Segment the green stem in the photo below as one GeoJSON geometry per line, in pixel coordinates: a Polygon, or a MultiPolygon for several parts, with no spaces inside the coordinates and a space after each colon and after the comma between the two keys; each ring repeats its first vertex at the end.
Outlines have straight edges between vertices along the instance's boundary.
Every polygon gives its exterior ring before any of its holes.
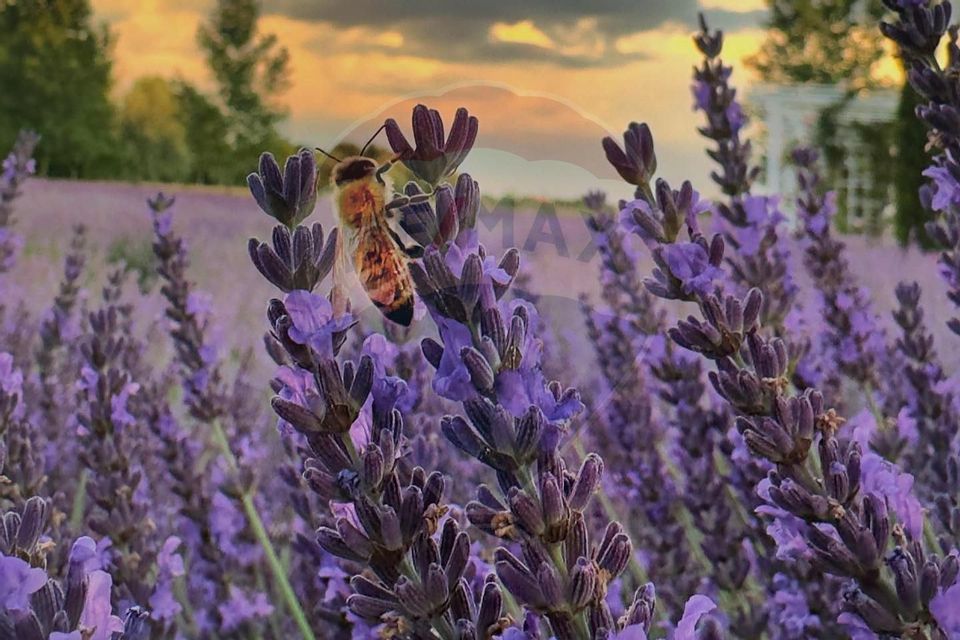
{"type": "Polygon", "coordinates": [[[70,523],[71,530],[76,531],[82,529],[86,500],[86,488],[89,478],[89,472],[84,468],[81,473],[71,510],[70,523]]]}
{"type": "Polygon", "coordinates": [[[877,428],[881,430],[885,429],[886,425],[885,419],[875,400],[872,386],[868,381],[862,384],[862,391],[866,397],[866,401],[869,409],[873,415],[877,423],[877,428]]]}
{"type": "MultiPolygon", "coordinates": [[[[263,549],[273,578],[279,589],[283,599],[295,622],[304,640],[316,640],[306,617],[273,546],[250,492],[249,488],[244,487],[241,496],[241,503],[253,533],[263,549]]],[[[232,472],[236,472],[238,468],[237,460],[231,449],[225,434],[218,419],[210,422],[214,437],[222,452],[232,472]]]]}
{"type": "Polygon", "coordinates": [[[926,542],[929,547],[928,553],[935,553],[939,551],[946,551],[941,548],[939,540],[938,540],[932,524],[927,514],[924,514],[923,531],[923,535],[926,542]]]}

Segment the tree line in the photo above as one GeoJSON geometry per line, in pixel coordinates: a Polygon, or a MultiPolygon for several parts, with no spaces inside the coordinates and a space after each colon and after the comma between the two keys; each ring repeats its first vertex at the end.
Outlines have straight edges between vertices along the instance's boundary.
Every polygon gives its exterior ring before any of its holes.
{"type": "Polygon", "coordinates": [[[141,180],[219,184],[241,184],[262,150],[269,149],[282,158],[296,148],[277,129],[287,113],[277,99],[289,83],[289,54],[274,34],[262,33],[258,27],[261,9],[258,0],[219,0],[197,32],[197,42],[215,84],[208,92],[181,78],[151,76],[138,78],[122,95],[114,98],[113,35],[107,25],[95,21],[89,0],[0,0],[0,148],[9,148],[21,128],[33,129],[43,137],[36,153],[38,173],[54,177],[141,180]]]}

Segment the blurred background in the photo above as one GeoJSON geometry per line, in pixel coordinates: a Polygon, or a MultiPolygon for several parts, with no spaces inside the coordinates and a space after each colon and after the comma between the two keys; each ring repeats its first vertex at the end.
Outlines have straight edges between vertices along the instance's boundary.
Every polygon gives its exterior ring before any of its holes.
{"type": "MultiPolygon", "coordinates": [[[[27,184],[17,226],[26,239],[18,280],[53,291],[72,223],[85,223],[100,263],[123,263],[140,274],[140,287],[148,291],[153,277],[146,198],[161,189],[178,197],[177,220],[191,244],[199,285],[212,293],[231,332],[260,331],[262,299],[234,283],[249,271],[244,240],[267,230],[243,184],[264,149],[282,158],[302,146],[319,146],[339,156],[355,152],[389,116],[408,128],[411,106],[423,101],[451,119],[456,106],[467,106],[480,120],[479,143],[463,168],[480,181],[490,229],[484,239],[495,250],[517,245],[533,265],[531,288],[562,300],[579,317],[577,295],[596,289],[590,235],[583,224],[580,197],[591,188],[607,191],[611,205],[629,194],[606,163],[599,141],[605,135],[617,136],[631,120],[651,123],[662,175],[674,183],[688,178],[708,196],[717,196],[691,96],[691,72],[701,61],[691,39],[700,12],[725,33],[724,59],[735,67],[732,81],[745,100],[752,138],[765,169],[758,192],[780,193],[789,217],[793,190],[786,154],[798,142],[817,144],[824,152],[831,186],[839,192],[837,224],[856,253],[853,267],[886,310],[893,300],[885,268],[895,261],[908,278],[912,269],[929,282],[933,257],[920,251],[927,245],[917,193],[928,160],[923,152],[924,130],[913,115],[916,98],[894,53],[878,34],[881,0],[654,0],[431,2],[277,0],[0,0],[0,148],[8,148],[23,127],[38,131],[37,176],[27,184]]],[[[319,219],[332,225],[329,198],[320,198],[319,219]]],[[[927,295],[932,306],[945,301],[938,281],[927,295]]],[[[374,142],[373,155],[384,155],[385,136],[374,142]]],[[[330,164],[320,172],[325,187],[330,164]]]]}

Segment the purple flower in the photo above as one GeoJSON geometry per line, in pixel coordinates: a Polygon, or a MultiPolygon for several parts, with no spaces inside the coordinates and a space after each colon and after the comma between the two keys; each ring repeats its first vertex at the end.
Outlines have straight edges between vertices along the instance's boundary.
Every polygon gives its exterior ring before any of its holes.
{"type": "Polygon", "coordinates": [[[770,520],[766,528],[766,532],[775,542],[777,547],[776,558],[788,562],[809,558],[812,554],[804,536],[804,530],[807,525],[801,520],[783,509],[774,505],[769,493],[771,485],[769,478],[764,478],[757,486],[757,493],[767,504],[760,505],[755,510],[758,515],[767,516],[770,520]]]}
{"type": "Polygon", "coordinates": [[[639,624],[635,624],[624,628],[623,630],[608,637],[612,640],[647,640],[648,637],[643,625],[639,624]]]}
{"type": "Polygon", "coordinates": [[[112,396],[110,400],[111,404],[111,418],[115,425],[128,427],[135,424],[136,419],[128,410],[127,404],[131,396],[135,395],[139,391],[140,387],[138,383],[129,382],[124,385],[118,394],[112,396]]]}
{"type": "Polygon", "coordinates": [[[710,104],[712,92],[710,85],[706,82],[702,80],[697,80],[691,87],[691,92],[694,99],[694,103],[693,107],[694,111],[701,110],[706,111],[710,108],[710,104]]]}
{"type": "Polygon", "coordinates": [[[919,501],[913,494],[914,477],[910,474],[902,471],[895,465],[872,452],[864,452],[861,462],[861,484],[865,492],[879,494],[885,498],[889,507],[893,511],[904,528],[915,539],[920,539],[923,527],[923,509],[919,501]]]}
{"type": "Polygon", "coordinates": [[[776,574],[773,579],[773,584],[776,590],[768,602],[768,606],[773,624],[787,637],[798,640],[810,637],[812,630],[819,629],[821,625],[819,617],[811,612],[805,595],[798,582],[782,574],[776,574]]]}
{"type": "Polygon", "coordinates": [[[393,360],[396,356],[397,348],[380,334],[373,334],[366,338],[361,349],[361,353],[370,357],[374,364],[374,377],[371,392],[374,416],[384,416],[394,408],[399,400],[404,396],[407,390],[407,385],[405,381],[398,377],[386,375],[385,360],[393,360]]]}
{"type": "Polygon", "coordinates": [[[926,169],[922,175],[932,179],[932,195],[930,204],[933,209],[941,212],[949,210],[953,206],[960,205],[960,184],[953,175],[946,167],[934,165],[926,169]]]}
{"type": "Polygon", "coordinates": [[[80,618],[80,628],[90,634],[88,640],[110,640],[115,632],[123,631],[123,621],[112,613],[111,597],[112,579],[108,573],[99,570],[93,572],[89,575],[85,602],[80,618]]]}
{"type": "Polygon", "coordinates": [[[223,631],[230,631],[237,628],[248,621],[256,619],[269,617],[273,612],[274,608],[269,602],[266,595],[261,592],[247,593],[234,585],[229,586],[229,600],[217,607],[223,620],[223,631]]]}
{"type": "Polygon", "coordinates": [[[333,357],[333,335],[349,328],[355,322],[349,313],[334,318],[333,308],[328,298],[302,290],[295,290],[287,295],[284,300],[284,305],[293,325],[289,332],[290,338],[299,344],[308,345],[322,357],[329,358],[333,357]]]}
{"type": "Polygon", "coordinates": [[[940,628],[946,633],[948,638],[960,637],[960,582],[956,582],[930,600],[929,607],[930,611],[940,628]]]}
{"type": "Polygon", "coordinates": [[[585,408],[578,395],[563,395],[558,399],[548,388],[546,380],[539,368],[533,369],[523,369],[502,371],[497,375],[496,386],[497,395],[500,402],[514,417],[522,417],[531,406],[538,406],[550,423],[563,423],[577,415],[585,408]]]}
{"type": "Polygon", "coordinates": [[[702,617],[716,608],[716,604],[707,596],[696,594],[689,598],[685,604],[683,614],[672,636],[672,640],[696,640],[696,627],[702,617]]]}
{"type": "Polygon", "coordinates": [[[47,573],[41,569],[32,567],[26,562],[19,558],[0,554],[0,608],[13,611],[28,610],[30,606],[30,595],[42,588],[47,581],[47,573]]]}
{"type": "Polygon", "coordinates": [[[23,376],[19,369],[14,366],[13,356],[8,353],[0,353],[0,387],[6,395],[11,396],[20,394],[22,390],[23,376]]]}
{"type": "Polygon", "coordinates": [[[715,280],[720,277],[721,273],[717,268],[709,262],[709,257],[705,248],[699,244],[691,242],[685,242],[662,246],[662,255],[672,275],[681,281],[684,294],[690,295],[708,295],[714,287],[715,280]]]}
{"type": "Polygon", "coordinates": [[[80,565],[84,574],[101,569],[103,565],[101,557],[102,549],[98,549],[98,544],[91,538],[87,536],[82,536],[75,541],[71,549],[69,560],[70,564],[75,566],[80,565]]]}
{"type": "MultiPolygon", "coordinates": [[[[444,259],[445,264],[450,268],[451,272],[457,275],[463,272],[464,265],[470,254],[478,253],[479,249],[478,235],[475,229],[464,229],[457,237],[456,241],[449,244],[444,259]]],[[[500,267],[494,255],[487,254],[481,261],[483,275],[498,284],[504,285],[510,283],[511,277],[504,269],[500,267]]],[[[436,249],[432,247],[427,251],[435,251],[436,249]]]]}
{"type": "Polygon", "coordinates": [[[173,620],[183,609],[173,594],[173,585],[175,578],[185,575],[183,559],[177,551],[181,544],[181,539],[176,536],[170,536],[164,543],[157,557],[157,563],[158,576],[156,588],[149,600],[151,611],[151,617],[156,620],[173,620]]]}
{"type": "Polygon", "coordinates": [[[879,636],[869,628],[863,620],[859,616],[854,613],[848,612],[843,612],[838,616],[837,621],[846,628],[845,629],[850,636],[851,640],[879,640],[879,636]]]}
{"type": "Polygon", "coordinates": [[[470,375],[460,356],[460,352],[464,347],[472,346],[472,340],[470,332],[466,326],[437,314],[433,314],[443,346],[443,353],[432,384],[434,390],[439,396],[455,401],[462,401],[475,396],[476,391],[471,382],[470,375]]]}
{"type": "MultiPolygon", "coordinates": [[[[322,403],[313,374],[299,367],[285,366],[278,367],[275,377],[282,385],[279,397],[303,407],[309,408],[315,403],[322,403]]],[[[292,434],[296,429],[282,418],[278,418],[277,428],[280,433],[284,435],[292,434]]]]}

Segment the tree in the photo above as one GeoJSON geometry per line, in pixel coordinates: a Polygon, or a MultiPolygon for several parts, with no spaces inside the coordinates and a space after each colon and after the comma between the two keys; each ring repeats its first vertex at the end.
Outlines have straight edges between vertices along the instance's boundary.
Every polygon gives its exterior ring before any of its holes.
{"type": "Polygon", "coordinates": [[[877,24],[884,11],[881,0],[766,0],[771,13],[766,24],[769,32],[758,53],[747,59],[747,64],[755,69],[765,81],[779,83],[813,83],[832,84],[847,82],[855,89],[872,83],[874,67],[884,54],[883,39],[877,24]]]}
{"type": "Polygon", "coordinates": [[[117,168],[119,154],[116,143],[115,112],[108,97],[111,88],[110,33],[106,27],[93,25],[89,0],[19,0],[0,2],[0,97],[0,148],[8,148],[21,128],[33,129],[43,137],[37,151],[38,171],[55,176],[88,177],[110,176],[117,168]]]}
{"type": "Polygon", "coordinates": [[[135,179],[174,182],[181,182],[188,179],[191,167],[190,151],[188,147],[185,120],[181,115],[180,103],[175,86],[168,80],[154,75],[137,79],[122,101],[120,115],[121,136],[128,155],[128,176],[135,179]]]}
{"type": "Polygon", "coordinates": [[[176,84],[176,92],[181,120],[191,152],[191,163],[187,177],[188,181],[209,184],[225,184],[239,181],[237,174],[238,168],[232,149],[228,141],[229,127],[226,117],[221,110],[193,86],[183,81],[176,84]]]}
{"type": "Polygon", "coordinates": [[[293,150],[278,133],[277,126],[286,115],[285,109],[277,103],[277,96],[287,88],[289,81],[289,53],[279,43],[276,34],[263,34],[259,32],[260,6],[258,0],[219,0],[209,19],[198,31],[198,41],[218,85],[218,97],[227,125],[227,142],[233,147],[241,178],[255,165],[260,152],[268,148],[276,152],[293,150]]]}
{"type": "Polygon", "coordinates": [[[926,232],[924,224],[930,220],[930,213],[922,205],[919,198],[919,191],[925,180],[922,175],[922,171],[933,163],[925,148],[927,137],[926,127],[916,115],[916,107],[924,102],[910,84],[905,82],[901,90],[895,125],[896,135],[897,157],[893,163],[896,211],[894,221],[895,232],[898,242],[902,245],[908,244],[912,238],[924,249],[933,249],[933,242],[926,232]]]}

